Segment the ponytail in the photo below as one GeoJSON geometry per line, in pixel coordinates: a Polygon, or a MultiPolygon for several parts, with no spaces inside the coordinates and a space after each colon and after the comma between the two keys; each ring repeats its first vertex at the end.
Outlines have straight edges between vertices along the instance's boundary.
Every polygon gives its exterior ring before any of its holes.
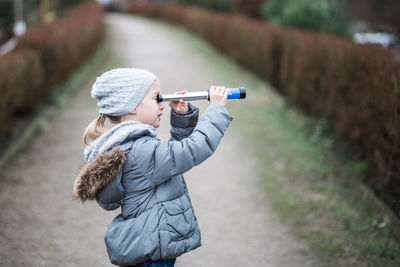
{"type": "Polygon", "coordinates": [[[83,141],[85,145],[90,145],[89,140],[94,140],[106,132],[107,130],[104,124],[105,124],[106,115],[99,115],[99,117],[91,122],[87,127],[84,133],[83,137],[83,141]]]}

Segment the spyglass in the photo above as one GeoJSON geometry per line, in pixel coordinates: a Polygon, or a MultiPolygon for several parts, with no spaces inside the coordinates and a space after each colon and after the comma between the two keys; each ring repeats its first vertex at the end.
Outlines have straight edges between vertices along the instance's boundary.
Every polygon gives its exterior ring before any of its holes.
{"type": "MultiPolygon", "coordinates": [[[[206,100],[204,99],[210,100],[210,94],[209,90],[205,91],[195,92],[190,92],[183,94],[170,94],[158,95],[157,97],[157,102],[176,101],[183,100],[187,101],[200,100],[206,100]]],[[[246,98],[246,89],[242,87],[238,88],[230,88],[228,92],[227,98],[230,99],[242,99],[246,98]]]]}

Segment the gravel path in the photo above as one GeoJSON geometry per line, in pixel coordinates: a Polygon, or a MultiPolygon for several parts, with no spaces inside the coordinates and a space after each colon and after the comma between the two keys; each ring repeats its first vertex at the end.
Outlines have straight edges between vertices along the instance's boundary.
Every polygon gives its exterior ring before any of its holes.
{"type": "MultiPolygon", "coordinates": [[[[82,205],[72,198],[71,191],[73,180],[83,163],[81,136],[85,127],[96,115],[95,102],[88,97],[93,77],[89,83],[73,95],[65,108],[57,111],[42,131],[9,165],[0,176],[0,266],[112,266],[109,262],[103,239],[106,226],[117,213],[106,212],[93,202],[82,205]]],[[[234,128],[235,121],[240,119],[239,114],[233,114],[235,119],[216,153],[208,160],[185,175],[202,232],[202,247],[177,259],[176,267],[248,266],[316,266],[306,246],[295,239],[268,205],[258,174],[257,160],[246,150],[245,142],[234,128]]],[[[159,76],[164,92],[172,92],[180,89],[199,90],[207,89],[211,84],[227,84],[223,74],[227,70],[218,68],[195,47],[167,27],[143,18],[114,14],[107,17],[112,50],[123,59],[125,66],[147,68],[159,76]]],[[[168,139],[168,116],[164,115],[159,135],[161,139],[168,139]]],[[[203,111],[207,103],[195,102],[203,111]]],[[[221,56],[216,52],[215,57],[221,56]]]]}

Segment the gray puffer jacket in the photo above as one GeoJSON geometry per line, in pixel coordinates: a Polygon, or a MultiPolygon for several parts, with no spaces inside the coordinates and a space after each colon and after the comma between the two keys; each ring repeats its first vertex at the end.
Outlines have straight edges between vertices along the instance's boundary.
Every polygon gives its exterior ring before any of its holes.
{"type": "MultiPolygon", "coordinates": [[[[108,225],[105,238],[107,249],[111,262],[118,265],[133,265],[150,259],[155,260],[174,258],[201,245],[200,232],[185,182],[182,174],[207,159],[216,149],[232,119],[224,107],[217,105],[210,105],[198,122],[198,109],[191,105],[188,113],[181,115],[171,111],[171,139],[167,142],[157,139],[152,129],[137,127],[119,143],[113,145],[104,153],[93,152],[87,157],[92,159],[81,171],[75,181],[74,188],[74,196],[83,201],[96,198],[100,206],[107,210],[111,210],[121,207],[121,213],[108,225]]],[[[123,130],[117,129],[110,136],[116,135],[123,130]]]]}

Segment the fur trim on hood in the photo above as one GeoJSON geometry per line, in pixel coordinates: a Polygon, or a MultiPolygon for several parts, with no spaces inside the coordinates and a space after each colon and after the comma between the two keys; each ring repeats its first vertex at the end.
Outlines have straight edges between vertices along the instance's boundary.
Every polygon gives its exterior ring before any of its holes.
{"type": "Polygon", "coordinates": [[[90,162],[85,165],[80,171],[80,172],[76,178],[73,187],[73,196],[77,199],[83,202],[87,200],[91,200],[95,199],[97,192],[104,188],[106,184],[116,177],[116,176],[121,170],[124,163],[126,159],[126,154],[130,151],[123,151],[118,147],[114,147],[112,152],[99,154],[90,162]]]}

